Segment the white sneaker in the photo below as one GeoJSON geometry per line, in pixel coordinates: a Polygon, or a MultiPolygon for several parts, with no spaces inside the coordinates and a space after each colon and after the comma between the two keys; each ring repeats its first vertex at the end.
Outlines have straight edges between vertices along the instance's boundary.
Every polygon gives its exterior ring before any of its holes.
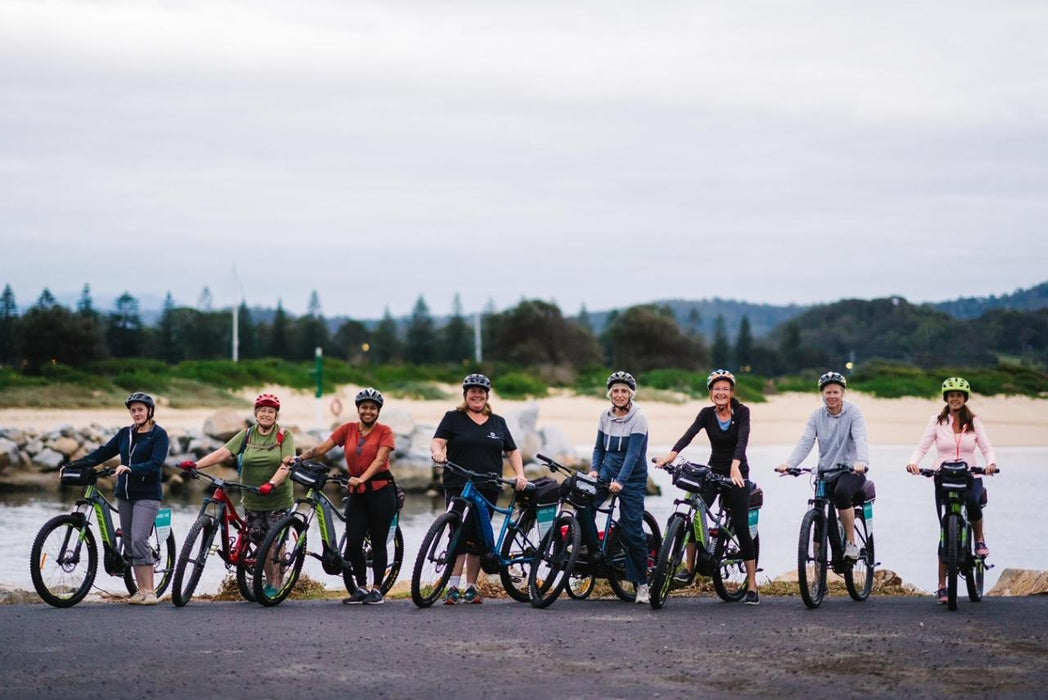
{"type": "Polygon", "coordinates": [[[143,591],[139,589],[134,593],[130,595],[126,598],[126,603],[134,605],[138,605],[142,604],[143,597],[144,595],[143,591]]]}
{"type": "Polygon", "coordinates": [[[860,551],[854,542],[847,542],[845,547],[843,556],[844,558],[853,562],[857,561],[860,557],[860,551]]]}
{"type": "Polygon", "coordinates": [[[636,587],[636,593],[635,602],[638,604],[650,604],[650,599],[649,586],[645,584],[642,584],[636,587]]]}

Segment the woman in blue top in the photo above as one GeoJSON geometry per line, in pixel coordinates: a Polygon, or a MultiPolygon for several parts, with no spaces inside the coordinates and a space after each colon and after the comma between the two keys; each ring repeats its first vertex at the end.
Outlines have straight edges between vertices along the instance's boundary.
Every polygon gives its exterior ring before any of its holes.
{"type": "Polygon", "coordinates": [[[136,391],[125,402],[133,422],[131,426],[122,429],[105,445],[72,464],[79,466],[96,466],[114,457],[120,456],[121,464],[114,470],[118,478],[115,489],[125,556],[132,564],[138,590],[127,599],[130,604],[153,605],[158,603],[154,585],[154,562],[149,538],[162,500],[162,469],[169,451],[169,439],[165,430],[154,421],[155,403],[152,396],[136,391]]]}
{"type": "Polygon", "coordinates": [[[619,536],[626,551],[626,578],[636,586],[636,603],[648,604],[650,599],[647,581],[647,549],[643,526],[644,499],[647,482],[647,461],[648,427],[646,419],[632,400],[635,394],[637,385],[633,375],[618,370],[609,376],[606,383],[612,406],[601,414],[592,459],[592,476],[611,483],[607,490],[619,497],[620,516],[618,520],[619,536]]]}
{"type": "MultiPolygon", "coordinates": [[[[702,408],[693,423],[667,454],[655,462],[660,467],[673,461],[691,442],[701,429],[705,429],[711,445],[711,454],[707,464],[713,471],[731,478],[733,486],[720,497],[727,500],[733,528],[738,538],[741,555],[744,559],[747,572],[747,588],[745,603],[753,605],[759,604],[756,576],[756,553],[748,522],[749,503],[748,464],[746,452],[750,430],[750,409],[735,398],[735,378],[728,370],[716,369],[708,376],[707,383],[712,405],[702,408]]],[[[696,546],[690,541],[687,548],[687,575],[682,572],[681,579],[687,580],[695,567],[696,546]]],[[[707,505],[711,505],[716,493],[709,491],[702,494],[707,505]]]]}

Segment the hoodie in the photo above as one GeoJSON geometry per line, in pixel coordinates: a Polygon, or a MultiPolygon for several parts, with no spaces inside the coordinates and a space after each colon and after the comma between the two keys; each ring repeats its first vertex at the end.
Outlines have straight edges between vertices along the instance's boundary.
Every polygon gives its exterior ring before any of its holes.
{"type": "Polygon", "coordinates": [[[792,467],[797,467],[806,458],[817,440],[819,447],[818,471],[823,472],[834,469],[837,464],[845,464],[851,467],[858,463],[869,465],[869,451],[865,419],[860,409],[854,404],[844,401],[841,412],[837,416],[832,415],[826,407],[822,406],[812,412],[799,442],[785,463],[792,467]]]}
{"type": "Polygon", "coordinates": [[[592,469],[599,473],[602,480],[617,480],[621,484],[642,482],[647,483],[647,464],[648,423],[636,404],[632,404],[628,413],[623,416],[614,416],[612,407],[601,413],[592,459],[592,469]]]}

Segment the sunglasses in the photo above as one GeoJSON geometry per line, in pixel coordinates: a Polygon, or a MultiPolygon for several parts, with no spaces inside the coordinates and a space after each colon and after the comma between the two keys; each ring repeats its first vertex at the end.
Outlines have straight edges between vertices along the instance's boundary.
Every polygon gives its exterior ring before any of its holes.
{"type": "Polygon", "coordinates": [[[366,437],[360,437],[356,451],[357,456],[362,455],[363,447],[366,443],[366,437]]]}

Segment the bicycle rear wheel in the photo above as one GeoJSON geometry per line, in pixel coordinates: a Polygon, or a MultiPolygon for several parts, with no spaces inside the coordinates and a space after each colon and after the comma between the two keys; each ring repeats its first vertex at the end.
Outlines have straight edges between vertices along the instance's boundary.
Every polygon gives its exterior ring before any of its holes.
{"type": "Polygon", "coordinates": [[[569,577],[566,585],[564,591],[570,598],[577,600],[583,600],[589,597],[595,587],[595,577],[591,574],[572,571],[569,577]]]}
{"type": "Polygon", "coordinates": [[[207,515],[200,515],[190,528],[185,539],[174,570],[172,593],[172,602],[179,607],[186,605],[192,597],[210,553],[211,547],[217,528],[215,520],[207,515]]]}
{"type": "MultiPolygon", "coordinates": [[[[626,580],[626,572],[625,563],[626,551],[622,546],[617,529],[611,535],[611,540],[606,547],[607,555],[611,570],[608,579],[610,586],[617,597],[626,602],[635,602],[636,592],[634,583],[626,580]]],[[[646,565],[645,582],[650,582],[659,554],[662,542],[661,531],[655,518],[649,512],[643,511],[642,530],[645,540],[646,565]]]]}
{"type": "Polygon", "coordinates": [[[860,602],[866,600],[872,590],[874,579],[874,553],[873,534],[867,530],[867,524],[861,508],[856,508],[854,525],[856,542],[860,552],[859,559],[844,571],[844,576],[847,589],[852,599],[860,602]]]}
{"type": "Polygon", "coordinates": [[[247,540],[236,564],[236,577],[239,594],[247,601],[256,602],[254,591],[254,572],[257,561],[258,548],[246,532],[239,535],[247,540]]]}
{"type": "MultiPolygon", "coordinates": [[[[715,591],[724,602],[736,602],[743,599],[748,589],[748,581],[746,568],[738,541],[737,536],[726,528],[722,528],[719,533],[715,551],[717,563],[712,576],[715,591]]],[[[755,550],[759,547],[759,534],[753,538],[753,542],[755,550]]]]}
{"type": "Polygon", "coordinates": [[[256,601],[267,607],[279,605],[291,594],[298,580],[307,550],[307,525],[299,518],[289,515],[281,520],[269,530],[258,549],[254,573],[253,588],[256,601]]]}
{"type": "Polygon", "coordinates": [[[983,557],[973,557],[971,566],[966,575],[966,582],[967,590],[970,601],[979,603],[982,599],[984,580],[985,562],[983,557]]]}
{"type": "Polygon", "coordinates": [[[813,508],[804,515],[800,529],[798,548],[798,581],[802,599],[807,608],[817,608],[823,600],[826,590],[827,553],[825,549],[826,541],[823,525],[822,513],[813,508]]]}
{"type": "Polygon", "coordinates": [[[459,535],[462,529],[459,514],[455,512],[445,512],[438,517],[429,528],[420,547],[413,569],[411,584],[411,592],[412,600],[417,607],[423,608],[431,606],[441,595],[454,568],[459,535]]]}
{"type": "Polygon", "coordinates": [[[85,597],[93,584],[97,572],[98,554],[93,534],[82,516],[68,514],[55,517],[45,523],[38,533],[31,547],[30,564],[30,574],[36,592],[48,604],[61,608],[73,606],[85,597]]]}
{"type": "Polygon", "coordinates": [[[947,513],[945,528],[946,535],[945,550],[947,574],[947,585],[948,609],[952,611],[957,609],[957,587],[960,564],[960,550],[961,527],[959,515],[947,513]]]}
{"type": "Polygon", "coordinates": [[[533,559],[539,548],[540,540],[537,520],[533,511],[524,511],[516,525],[508,527],[499,553],[503,562],[509,562],[500,568],[500,581],[507,592],[516,602],[528,602],[530,598],[528,587],[528,577],[533,559]]]}
{"type": "Polygon", "coordinates": [[[581,537],[579,524],[573,515],[565,513],[557,517],[551,528],[542,539],[538,552],[532,562],[528,580],[530,602],[534,607],[545,608],[554,602],[567,583],[578,557],[581,537]]]}
{"type": "MultiPolygon", "coordinates": [[[[163,595],[171,581],[175,566],[175,540],[173,532],[168,531],[168,536],[162,544],[159,540],[155,526],[150,534],[150,547],[154,573],[154,587],[155,593],[158,598],[163,595]]],[[[133,574],[133,565],[129,563],[125,567],[124,579],[126,587],[131,594],[137,591],[137,584],[133,574]]]]}
{"type": "Polygon", "coordinates": [[[650,597],[650,604],[653,609],[658,609],[663,606],[667,598],[677,571],[683,558],[687,539],[687,524],[686,519],[682,514],[674,513],[670,518],[666,527],[666,534],[659,552],[659,556],[651,578],[650,597]]]}
{"type": "MultiPolygon", "coordinates": [[[[365,536],[362,546],[365,560],[365,574],[368,588],[378,588],[382,594],[386,595],[395,583],[402,567],[404,551],[403,533],[398,524],[395,528],[392,543],[392,551],[390,551],[390,542],[386,541],[387,557],[387,564],[381,581],[376,582],[373,570],[373,549],[370,536],[365,536]]],[[[352,593],[358,588],[354,575],[350,569],[344,569],[342,573],[343,582],[347,592],[352,593]]],[[[351,562],[346,533],[344,531],[338,543],[338,548],[345,562],[351,562]]]]}

